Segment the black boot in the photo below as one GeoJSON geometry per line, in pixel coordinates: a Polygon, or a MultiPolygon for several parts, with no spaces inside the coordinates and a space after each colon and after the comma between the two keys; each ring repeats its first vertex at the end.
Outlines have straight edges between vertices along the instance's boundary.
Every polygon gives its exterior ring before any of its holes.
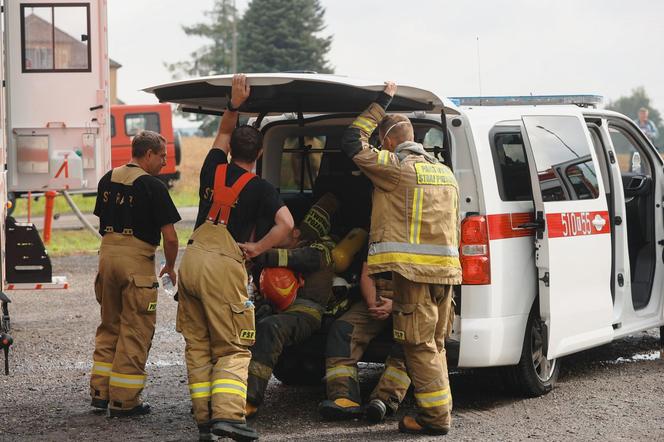
{"type": "Polygon", "coordinates": [[[217,440],[217,437],[211,433],[211,427],[209,423],[203,423],[205,424],[200,424],[198,425],[199,435],[199,441],[202,442],[213,441],[217,440]]]}
{"type": "Polygon", "coordinates": [[[319,412],[322,417],[327,420],[351,420],[362,416],[362,407],[357,403],[345,398],[339,398],[333,401],[331,400],[324,400],[319,405],[319,412]]]}
{"type": "Polygon", "coordinates": [[[217,421],[212,423],[211,428],[211,432],[216,435],[228,437],[236,441],[244,442],[245,441],[252,441],[258,439],[258,434],[254,429],[247,426],[246,423],[237,423],[222,421],[217,421]]]}
{"type": "Polygon", "coordinates": [[[122,409],[112,409],[114,408],[109,409],[110,417],[114,418],[117,417],[130,417],[149,414],[151,410],[150,405],[146,402],[144,402],[131,409],[126,410],[122,409]]]}
{"type": "Polygon", "coordinates": [[[372,399],[369,403],[365,408],[365,412],[367,420],[372,423],[379,423],[383,421],[387,413],[387,406],[382,400],[378,399],[372,399]]]}
{"type": "Polygon", "coordinates": [[[91,406],[98,409],[105,410],[108,408],[108,400],[106,400],[98,398],[92,398],[91,402],[91,406]]]}

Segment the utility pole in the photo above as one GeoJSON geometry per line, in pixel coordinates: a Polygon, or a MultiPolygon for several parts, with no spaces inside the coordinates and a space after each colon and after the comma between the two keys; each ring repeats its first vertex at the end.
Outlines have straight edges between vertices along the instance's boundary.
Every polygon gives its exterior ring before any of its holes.
{"type": "Polygon", "coordinates": [[[236,1],[232,0],[232,37],[231,60],[231,69],[233,74],[237,73],[237,16],[236,1]]]}

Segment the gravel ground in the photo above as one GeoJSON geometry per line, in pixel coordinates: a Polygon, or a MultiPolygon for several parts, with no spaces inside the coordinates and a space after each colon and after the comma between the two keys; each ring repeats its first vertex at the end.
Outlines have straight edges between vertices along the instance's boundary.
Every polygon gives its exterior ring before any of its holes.
{"type": "MultiPolygon", "coordinates": [[[[151,415],[135,419],[109,419],[89,408],[88,385],[94,334],[100,314],[91,289],[97,262],[96,256],[73,256],[54,259],[54,274],[66,274],[73,288],[65,291],[12,293],[11,314],[15,344],[11,353],[11,376],[0,376],[0,440],[159,440],[166,441],[197,440],[197,433],[190,415],[183,354],[183,339],[174,330],[176,302],[160,293],[157,330],[148,363],[149,382],[144,395],[155,409],[151,415]]],[[[454,372],[451,377],[454,396],[453,428],[447,440],[512,440],[535,439],[564,440],[664,440],[664,366],[656,330],[648,332],[564,359],[557,387],[545,397],[524,400],[508,393],[494,371],[454,372]]],[[[324,397],[322,387],[286,387],[273,378],[265,402],[255,423],[262,440],[409,440],[396,431],[396,417],[380,425],[370,426],[361,421],[338,423],[320,422],[315,406],[324,397]]],[[[367,394],[376,382],[379,371],[377,366],[368,366],[362,377],[362,392],[367,394]]],[[[410,393],[402,409],[402,413],[414,407],[410,393]]]]}

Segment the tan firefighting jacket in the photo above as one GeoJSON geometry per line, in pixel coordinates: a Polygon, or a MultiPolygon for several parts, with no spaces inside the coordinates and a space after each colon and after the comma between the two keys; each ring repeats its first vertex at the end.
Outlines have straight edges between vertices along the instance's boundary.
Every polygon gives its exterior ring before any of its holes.
{"type": "Polygon", "coordinates": [[[459,210],[457,181],[450,169],[425,152],[421,145],[413,142],[402,143],[392,152],[372,148],[368,139],[386,112],[378,103],[374,103],[356,119],[344,134],[342,148],[374,184],[373,200],[368,265],[370,274],[393,271],[414,282],[442,284],[461,284],[461,268],[459,258],[459,210]]]}

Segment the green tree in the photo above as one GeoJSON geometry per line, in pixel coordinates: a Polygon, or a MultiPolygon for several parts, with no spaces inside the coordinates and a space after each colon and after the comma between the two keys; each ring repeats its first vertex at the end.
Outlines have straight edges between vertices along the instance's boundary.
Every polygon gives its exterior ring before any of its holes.
{"type": "Polygon", "coordinates": [[[325,28],[324,17],[325,11],[318,0],[251,0],[238,28],[239,63],[241,72],[272,72],[302,70],[315,71],[321,73],[331,73],[333,70],[326,59],[333,37],[321,35],[325,28]]]}
{"type": "MultiPolygon", "coordinates": [[[[166,65],[175,79],[233,73],[233,40],[234,26],[237,15],[233,0],[216,0],[212,9],[204,14],[207,18],[206,22],[181,27],[187,36],[193,36],[202,37],[211,41],[191,54],[189,60],[166,65]]],[[[190,118],[201,122],[200,130],[206,135],[213,135],[218,124],[218,117],[194,114],[190,118]]]]}
{"type": "Polygon", "coordinates": [[[638,119],[638,110],[643,107],[649,110],[649,118],[656,126],[659,132],[659,135],[654,144],[659,147],[664,146],[664,125],[662,119],[661,113],[651,105],[651,101],[643,86],[633,89],[631,95],[620,97],[614,101],[610,101],[607,105],[607,109],[613,110],[621,113],[633,119],[638,119]]]}

